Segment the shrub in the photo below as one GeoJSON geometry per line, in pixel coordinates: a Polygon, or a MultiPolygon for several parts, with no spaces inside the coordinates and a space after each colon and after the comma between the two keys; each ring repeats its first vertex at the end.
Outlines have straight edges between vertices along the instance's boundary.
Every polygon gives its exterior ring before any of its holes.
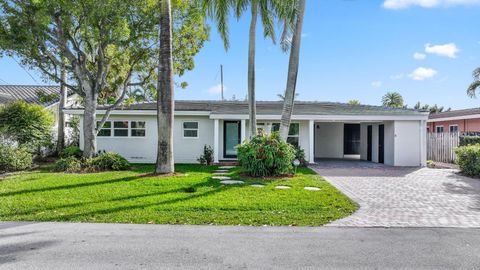
{"type": "Polygon", "coordinates": [[[210,165],[212,164],[214,160],[213,155],[213,150],[211,146],[207,145],[205,145],[203,150],[203,154],[197,159],[201,165],[202,164],[210,165]]]}
{"type": "Polygon", "coordinates": [[[70,146],[65,148],[60,152],[59,156],[62,158],[70,157],[74,157],[78,158],[82,157],[83,152],[79,147],[75,146],[70,146]]]}
{"type": "Polygon", "coordinates": [[[457,161],[456,161],[463,173],[470,176],[480,176],[480,145],[475,145],[463,146],[456,149],[457,161]]]}
{"type": "Polygon", "coordinates": [[[32,154],[27,151],[27,149],[23,147],[19,147],[8,145],[0,144],[0,171],[4,172],[9,171],[17,171],[26,169],[31,168],[33,162],[33,158],[32,154]]]}
{"type": "Polygon", "coordinates": [[[251,176],[273,176],[284,175],[292,172],[293,168],[292,163],[295,157],[295,151],[294,147],[286,142],[281,140],[278,133],[274,132],[273,134],[267,135],[262,134],[254,137],[249,141],[237,146],[238,158],[241,165],[251,176]]]}
{"type": "Polygon", "coordinates": [[[23,101],[17,101],[1,106],[0,109],[0,131],[2,135],[15,141],[20,145],[24,145],[32,149],[38,149],[39,147],[48,145],[51,141],[51,135],[53,123],[53,117],[51,113],[39,105],[29,104],[23,101]]]}
{"type": "Polygon", "coordinates": [[[465,146],[469,145],[480,144],[480,136],[460,136],[459,146],[465,146]]]}
{"type": "Polygon", "coordinates": [[[78,172],[82,170],[82,165],[81,161],[77,159],[73,156],[68,156],[57,161],[54,165],[52,170],[58,172],[67,172],[69,173],[78,172]]]}
{"type": "Polygon", "coordinates": [[[120,155],[116,153],[110,152],[101,153],[95,157],[86,160],[85,165],[88,169],[95,170],[113,170],[117,171],[122,170],[126,170],[130,168],[130,163],[124,158],[120,155]]]}
{"type": "Polygon", "coordinates": [[[307,162],[305,156],[305,152],[302,148],[298,146],[299,147],[295,147],[295,159],[296,159],[300,161],[300,166],[304,166],[303,167],[307,166],[307,162]]]}

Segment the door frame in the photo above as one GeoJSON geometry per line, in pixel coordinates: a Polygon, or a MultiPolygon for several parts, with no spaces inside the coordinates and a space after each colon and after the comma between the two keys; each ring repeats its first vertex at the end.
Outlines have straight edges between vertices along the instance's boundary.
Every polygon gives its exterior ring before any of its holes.
{"type": "Polygon", "coordinates": [[[238,144],[242,143],[241,142],[241,121],[229,120],[223,122],[223,157],[226,158],[237,158],[237,155],[227,155],[226,152],[226,141],[227,139],[226,132],[227,127],[226,129],[228,123],[236,123],[238,126],[238,144]]]}

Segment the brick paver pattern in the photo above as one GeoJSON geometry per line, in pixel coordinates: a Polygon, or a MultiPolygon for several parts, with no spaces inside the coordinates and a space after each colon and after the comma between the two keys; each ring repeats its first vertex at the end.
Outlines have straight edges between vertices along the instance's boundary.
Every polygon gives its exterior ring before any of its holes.
{"type": "Polygon", "coordinates": [[[480,227],[480,180],[466,177],[459,175],[457,171],[448,169],[412,168],[393,167],[361,161],[343,161],[321,160],[311,167],[320,175],[360,205],[360,209],[352,215],[346,218],[332,222],[328,226],[368,227],[480,227]]]}

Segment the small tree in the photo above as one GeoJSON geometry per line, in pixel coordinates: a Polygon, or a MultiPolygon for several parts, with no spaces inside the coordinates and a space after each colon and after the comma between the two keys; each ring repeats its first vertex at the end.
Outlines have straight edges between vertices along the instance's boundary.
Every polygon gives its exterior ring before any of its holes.
{"type": "Polygon", "coordinates": [[[8,139],[18,142],[19,145],[24,145],[36,149],[39,147],[49,145],[51,138],[53,123],[53,117],[49,111],[45,110],[42,106],[33,104],[28,104],[23,101],[17,101],[0,107],[0,133],[8,139]]]}
{"type": "Polygon", "coordinates": [[[359,100],[349,100],[347,103],[351,105],[360,105],[361,104],[359,100]]]}

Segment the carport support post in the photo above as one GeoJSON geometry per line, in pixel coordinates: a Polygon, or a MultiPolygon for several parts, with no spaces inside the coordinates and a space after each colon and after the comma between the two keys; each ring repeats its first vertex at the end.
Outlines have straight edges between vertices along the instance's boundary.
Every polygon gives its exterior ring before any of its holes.
{"type": "Polygon", "coordinates": [[[309,134],[309,163],[312,164],[314,163],[314,130],[315,124],[313,120],[309,120],[309,130],[308,128],[309,134]]]}
{"type": "Polygon", "coordinates": [[[218,119],[214,119],[214,143],[213,147],[214,153],[214,163],[219,163],[219,121],[218,119]]]}

